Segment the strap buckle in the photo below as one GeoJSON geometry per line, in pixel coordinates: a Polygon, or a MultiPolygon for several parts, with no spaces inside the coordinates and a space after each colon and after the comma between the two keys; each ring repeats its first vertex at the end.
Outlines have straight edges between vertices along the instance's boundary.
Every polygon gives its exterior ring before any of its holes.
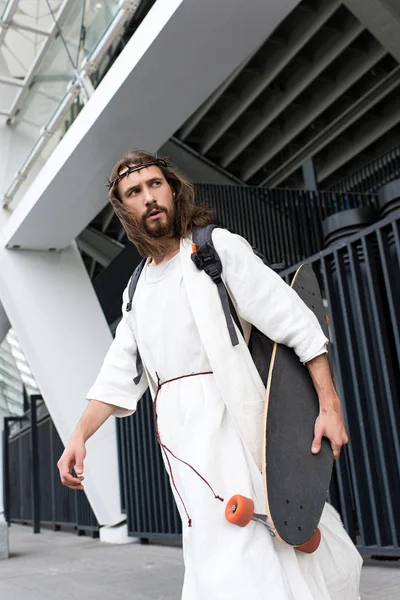
{"type": "Polygon", "coordinates": [[[214,283],[218,284],[222,282],[221,274],[222,272],[222,264],[219,258],[214,249],[210,244],[206,243],[196,252],[191,253],[191,258],[195,265],[199,270],[203,270],[210,276],[214,283]]]}

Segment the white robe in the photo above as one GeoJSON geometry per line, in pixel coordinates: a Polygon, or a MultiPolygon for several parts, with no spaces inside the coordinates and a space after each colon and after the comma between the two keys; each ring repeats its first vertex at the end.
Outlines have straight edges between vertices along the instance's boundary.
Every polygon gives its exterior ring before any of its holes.
{"type": "MultiPolygon", "coordinates": [[[[159,267],[145,269],[137,288],[132,312],[124,315],[102,369],[88,396],[116,405],[117,417],[132,413],[147,384],[154,395],[157,370],[161,381],[189,373],[211,370],[214,375],[204,375],[168,384],[161,390],[158,401],[159,426],[162,440],[177,456],[193,465],[226,500],[235,493],[252,496],[258,512],[265,512],[264,490],[260,471],[263,417],[264,389],[244,341],[241,337],[239,347],[232,348],[216,287],[207,275],[197,270],[190,260],[190,240],[182,242],[181,252],[175,259],[159,267]],[[138,386],[134,386],[136,343],[147,371],[138,386]]],[[[183,519],[184,552],[186,571],[182,600],[237,600],[245,594],[255,600],[357,600],[361,559],[345,532],[335,511],[327,504],[321,522],[323,543],[314,555],[303,555],[271,538],[263,525],[252,523],[242,530],[224,521],[224,505],[215,499],[205,483],[186,466],[171,458],[174,478],[194,524],[189,530],[181,501],[174,493],[183,519]]],[[[221,229],[213,233],[215,246],[222,260],[225,283],[233,296],[247,333],[251,322],[273,339],[293,347],[304,363],[318,353],[326,341],[315,317],[298,299],[297,295],[257,258],[244,240],[221,229]]]]}

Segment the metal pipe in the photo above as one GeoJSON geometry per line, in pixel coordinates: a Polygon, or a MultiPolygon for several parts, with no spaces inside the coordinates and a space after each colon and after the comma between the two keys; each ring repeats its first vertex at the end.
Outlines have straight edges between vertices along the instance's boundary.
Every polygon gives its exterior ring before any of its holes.
{"type": "Polygon", "coordinates": [[[31,464],[31,487],[32,493],[31,502],[32,510],[33,532],[35,534],[40,533],[40,520],[41,518],[40,503],[39,458],[38,435],[37,410],[37,401],[42,397],[39,395],[32,395],[30,398],[30,418],[31,434],[30,438],[31,464]]]}
{"type": "Polygon", "coordinates": [[[26,85],[23,79],[20,79],[13,77],[2,75],[0,75],[0,84],[3,84],[22,88],[26,85]]]}
{"type": "Polygon", "coordinates": [[[0,27],[11,28],[15,30],[27,31],[28,32],[33,33],[44,36],[49,36],[50,32],[34,25],[28,25],[20,23],[14,21],[10,22],[6,22],[2,19],[0,19],[0,27]]]}
{"type": "Polygon", "coordinates": [[[0,47],[2,46],[9,27],[15,13],[18,7],[19,0],[9,0],[4,10],[2,15],[2,19],[0,29],[0,47]]]}

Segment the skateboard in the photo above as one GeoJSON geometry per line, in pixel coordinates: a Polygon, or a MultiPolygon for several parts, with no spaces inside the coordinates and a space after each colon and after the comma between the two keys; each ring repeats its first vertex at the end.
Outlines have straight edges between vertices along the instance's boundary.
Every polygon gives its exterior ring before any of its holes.
{"type": "MultiPolygon", "coordinates": [[[[304,552],[312,552],[318,547],[321,537],[318,526],[328,492],[333,466],[333,454],[329,440],[323,437],[320,452],[316,455],[311,453],[315,421],[319,413],[319,400],[307,368],[299,360],[294,351],[286,346],[274,343],[266,388],[264,419],[264,433],[263,474],[266,503],[266,515],[254,514],[254,504],[251,499],[238,495],[232,497],[226,505],[225,515],[228,521],[236,525],[244,526],[253,520],[263,523],[276,538],[304,552]]],[[[317,279],[310,265],[302,264],[292,280],[291,286],[316,316],[326,336],[328,335],[325,311],[317,279]]]]}

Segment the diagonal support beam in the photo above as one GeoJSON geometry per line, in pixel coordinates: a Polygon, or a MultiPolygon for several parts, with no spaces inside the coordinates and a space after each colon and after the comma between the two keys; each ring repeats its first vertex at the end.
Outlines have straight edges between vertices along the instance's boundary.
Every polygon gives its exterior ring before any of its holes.
{"type": "Polygon", "coordinates": [[[372,34],[395,59],[400,63],[400,5],[398,0],[344,0],[344,4],[354,15],[372,34]]]}
{"type": "Polygon", "coordinates": [[[244,163],[240,178],[247,181],[270,161],[298,135],[315,120],[356,82],[385,56],[386,52],[377,42],[367,53],[357,53],[347,65],[345,70],[339,75],[337,80],[333,82],[321,82],[316,95],[310,99],[309,104],[297,110],[292,110],[285,118],[286,127],[284,132],[277,134],[275,139],[268,138],[258,152],[257,157],[244,163]]]}
{"type": "Polygon", "coordinates": [[[0,27],[0,49],[3,44],[5,37],[7,33],[8,28],[10,25],[17,10],[18,6],[19,0],[9,0],[3,12],[0,27]]]}
{"type": "MultiPolygon", "coordinates": [[[[50,31],[48,30],[43,29],[35,25],[31,25],[19,23],[17,21],[13,20],[9,25],[9,27],[15,30],[19,31],[23,31],[27,32],[32,33],[46,37],[50,36],[50,31]]],[[[0,27],[1,27],[3,23],[1,19],[0,22],[0,27]]]]}
{"type": "Polygon", "coordinates": [[[262,181],[259,185],[273,187],[277,186],[299,168],[305,159],[313,155],[313,157],[344,131],[365,114],[369,110],[389,94],[400,86],[400,65],[372,89],[368,91],[360,100],[322,130],[308,143],[281,165],[279,169],[262,181]]]}
{"type": "Polygon", "coordinates": [[[301,20],[291,33],[287,46],[279,49],[268,55],[258,74],[250,79],[240,95],[224,112],[213,126],[209,127],[203,137],[200,149],[201,154],[207,153],[229,128],[271,83],[298,53],[312,37],[336,11],[341,4],[340,0],[332,0],[324,3],[316,13],[310,13],[301,20]]]}
{"type": "Polygon", "coordinates": [[[87,227],[77,238],[76,241],[79,248],[104,267],[107,267],[118,255],[124,247],[124,245],[108,237],[107,236],[91,227],[87,227]]]}
{"type": "Polygon", "coordinates": [[[282,111],[298,97],[310,84],[315,79],[360,35],[363,29],[362,25],[357,22],[353,19],[351,23],[344,27],[344,31],[336,34],[323,45],[318,52],[319,58],[312,63],[305,66],[299,69],[294,77],[294,81],[288,83],[288,91],[283,93],[277,98],[271,98],[263,108],[261,114],[257,116],[233,142],[230,149],[224,157],[221,164],[225,168],[247,148],[256,138],[265,129],[280,115],[282,111]]]}
{"type": "Polygon", "coordinates": [[[193,130],[197,126],[201,120],[219,99],[231,84],[242,71],[256,53],[252,53],[224,82],[199,108],[188,120],[181,129],[178,136],[180,140],[184,141],[193,130]]]}
{"type": "Polygon", "coordinates": [[[20,79],[3,75],[0,75],[0,84],[23,88],[25,87],[25,81],[22,79],[20,79]]]}
{"type": "Polygon", "coordinates": [[[318,183],[321,183],[340,168],[359,154],[365,149],[388,132],[400,122],[400,106],[397,98],[388,104],[385,110],[385,117],[376,119],[370,127],[365,127],[364,123],[358,127],[357,132],[354,136],[355,142],[348,145],[343,149],[342,145],[332,153],[324,156],[320,163],[316,167],[318,183]]]}

